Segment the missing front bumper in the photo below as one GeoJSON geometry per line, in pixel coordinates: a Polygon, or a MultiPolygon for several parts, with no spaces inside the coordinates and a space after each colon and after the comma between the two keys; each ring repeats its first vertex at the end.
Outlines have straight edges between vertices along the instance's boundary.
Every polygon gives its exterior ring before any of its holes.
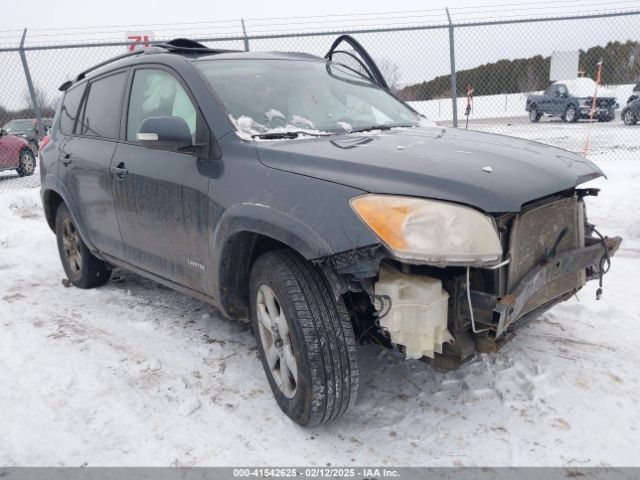
{"type": "MultiPolygon", "coordinates": [[[[570,274],[582,271],[586,272],[586,279],[590,280],[598,277],[601,269],[601,261],[605,255],[605,247],[609,257],[613,256],[623,240],[619,237],[612,238],[604,238],[603,242],[593,243],[592,239],[587,240],[592,243],[585,247],[567,251],[556,255],[530,270],[508,294],[502,297],[488,293],[471,290],[471,296],[473,311],[477,321],[483,328],[487,329],[490,337],[498,339],[511,326],[530,312],[524,310],[525,306],[530,299],[553,281],[570,274]]],[[[546,307],[563,300],[580,289],[582,285],[578,283],[572,290],[559,292],[547,303],[546,307]]],[[[461,305],[461,312],[468,311],[468,306],[461,305]]]]}

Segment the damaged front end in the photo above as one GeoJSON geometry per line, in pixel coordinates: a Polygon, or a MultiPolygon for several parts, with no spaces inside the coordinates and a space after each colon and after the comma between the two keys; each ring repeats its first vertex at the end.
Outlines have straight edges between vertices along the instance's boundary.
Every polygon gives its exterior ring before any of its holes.
{"type": "MultiPolygon", "coordinates": [[[[597,296],[601,294],[602,278],[621,242],[621,237],[605,238],[587,221],[583,197],[598,194],[594,189],[574,190],[526,205],[518,214],[495,215],[492,219],[502,250],[500,257],[488,260],[490,252],[482,245],[477,247],[479,254],[466,265],[459,254],[450,264],[443,263],[442,258],[429,258],[418,261],[399,257],[389,245],[360,249],[323,259],[321,265],[337,292],[346,297],[360,342],[373,341],[387,347],[400,349],[409,358],[426,360],[442,371],[454,369],[477,352],[495,352],[514,330],[558,303],[571,297],[589,280],[598,279],[600,283],[597,296]]],[[[458,217],[448,217],[446,221],[454,225],[458,217]]],[[[462,236],[453,240],[459,243],[468,241],[462,236]]]]}

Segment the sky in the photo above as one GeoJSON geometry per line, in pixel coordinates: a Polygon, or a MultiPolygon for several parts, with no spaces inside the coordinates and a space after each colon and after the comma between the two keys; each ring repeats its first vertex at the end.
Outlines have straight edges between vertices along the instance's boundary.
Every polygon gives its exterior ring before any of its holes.
{"type": "MultiPolygon", "coordinates": [[[[446,23],[445,6],[450,8],[454,23],[503,20],[565,14],[577,15],[606,10],[640,10],[640,0],[529,0],[525,3],[514,0],[451,0],[447,1],[399,0],[393,2],[378,0],[357,1],[329,0],[314,2],[295,0],[273,1],[213,2],[209,0],[161,1],[112,0],[107,2],[61,0],[55,1],[30,0],[28,15],[20,1],[0,0],[0,47],[17,46],[23,28],[29,28],[26,45],[115,41],[124,41],[127,33],[152,31],[156,40],[179,37],[204,38],[236,36],[241,34],[240,18],[244,18],[249,34],[345,30],[446,23]]],[[[455,32],[456,64],[459,70],[502,59],[524,58],[539,54],[549,56],[553,51],[585,49],[615,40],[639,40],[640,15],[607,19],[521,24],[502,26],[457,28],[455,32]]],[[[450,73],[448,29],[355,35],[376,60],[390,62],[398,67],[400,85],[419,82],[450,73]]],[[[58,85],[94,64],[126,51],[124,46],[86,49],[28,52],[27,56],[35,83],[54,98],[58,85]]],[[[15,109],[23,101],[25,88],[20,58],[16,53],[0,53],[0,105],[15,109]]],[[[302,51],[324,56],[336,35],[332,34],[324,36],[250,41],[250,50],[302,51]]],[[[222,48],[243,49],[242,41],[226,41],[207,45],[222,48]]]]}
{"type": "MultiPolygon", "coordinates": [[[[162,0],[153,2],[130,0],[111,0],[107,2],[68,0],[60,0],[53,3],[49,0],[29,0],[29,14],[25,15],[24,5],[20,2],[8,0],[1,0],[0,31],[19,28],[39,28],[112,25],[138,23],[191,22],[201,20],[224,20],[242,18],[255,18],[323,15],[337,13],[344,14],[444,8],[445,6],[462,7],[477,5],[478,1],[466,0],[451,0],[447,2],[418,0],[402,0],[391,3],[387,0],[370,0],[364,1],[324,0],[320,2],[292,0],[268,1],[232,1],[190,0],[185,3],[162,0]],[[188,8],[180,8],[175,5],[188,5],[188,8]]],[[[512,3],[515,0],[497,0],[492,2],[484,1],[485,5],[491,3],[497,4],[512,3]]]]}

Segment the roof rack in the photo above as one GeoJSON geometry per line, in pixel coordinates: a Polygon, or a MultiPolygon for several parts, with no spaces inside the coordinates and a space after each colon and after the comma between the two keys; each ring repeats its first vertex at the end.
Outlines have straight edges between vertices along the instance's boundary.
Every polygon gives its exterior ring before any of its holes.
{"type": "Polygon", "coordinates": [[[110,59],[95,65],[77,75],[76,79],[66,81],[59,87],[59,91],[64,92],[75,83],[85,78],[87,74],[106,65],[122,59],[143,54],[152,53],[157,53],[158,48],[170,53],[190,53],[195,54],[199,53],[216,54],[234,52],[238,52],[238,50],[212,49],[198,42],[183,38],[178,38],[167,42],[158,43],[154,43],[147,49],[142,49],[116,56],[110,59]]]}

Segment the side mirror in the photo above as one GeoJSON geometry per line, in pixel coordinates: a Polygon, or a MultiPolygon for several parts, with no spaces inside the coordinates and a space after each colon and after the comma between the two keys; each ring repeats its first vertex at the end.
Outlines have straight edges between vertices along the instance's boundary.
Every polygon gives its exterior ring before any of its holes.
{"type": "Polygon", "coordinates": [[[144,120],[140,126],[137,136],[137,140],[146,148],[156,150],[161,150],[185,153],[193,147],[192,134],[186,122],[183,118],[174,116],[162,116],[160,117],[150,117],[144,120]]]}
{"type": "Polygon", "coordinates": [[[0,129],[0,137],[8,135],[8,132],[4,129],[0,129]]]}

